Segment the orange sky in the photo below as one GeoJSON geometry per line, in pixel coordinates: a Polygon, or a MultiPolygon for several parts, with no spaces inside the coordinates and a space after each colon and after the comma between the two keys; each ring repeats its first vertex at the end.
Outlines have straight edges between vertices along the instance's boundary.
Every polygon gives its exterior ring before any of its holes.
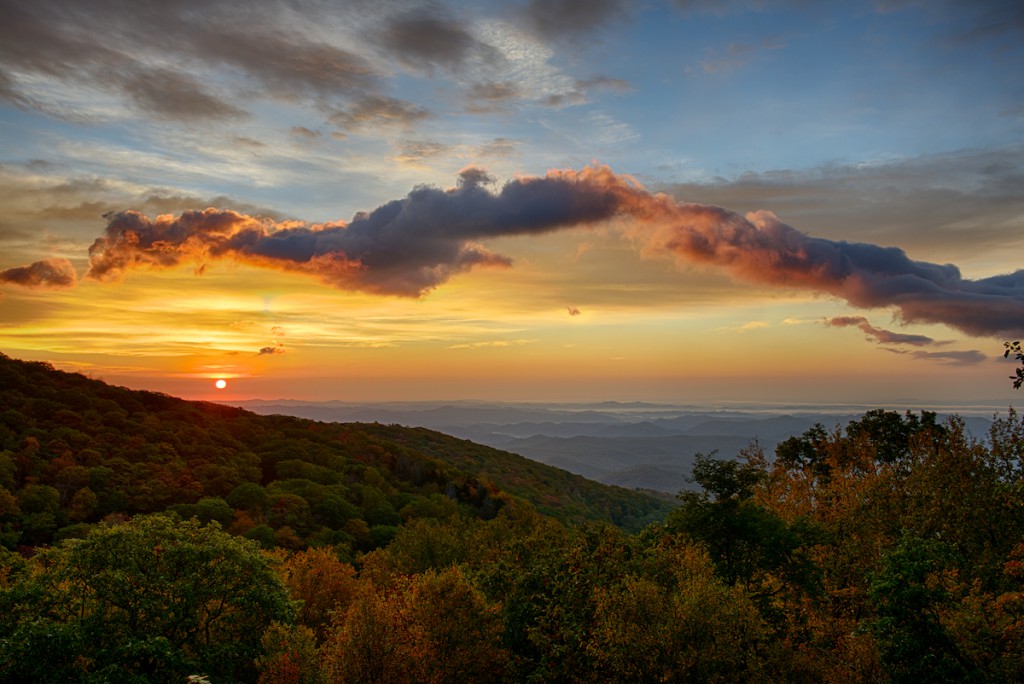
{"type": "Polygon", "coordinates": [[[644,259],[613,231],[578,229],[544,239],[504,238],[493,245],[516,258],[512,269],[483,268],[461,275],[421,298],[372,295],[325,287],[305,276],[219,262],[198,275],[191,266],[156,271],[140,268],[114,284],[86,280],[69,290],[6,288],[2,302],[7,323],[0,331],[0,349],[15,357],[46,360],[120,384],[188,397],[228,401],[255,398],[372,400],[465,399],[569,401],[598,400],[839,402],[1014,400],[998,340],[973,339],[941,325],[914,325],[912,331],[933,336],[943,350],[983,349],[989,360],[964,364],[914,356],[911,348],[867,343],[861,329],[826,327],[826,319],[841,315],[866,315],[879,327],[906,328],[890,324],[888,310],[857,310],[830,296],[738,283],[705,266],[682,267],[662,259],[644,259]],[[225,391],[212,388],[217,377],[229,380],[225,391]]]}

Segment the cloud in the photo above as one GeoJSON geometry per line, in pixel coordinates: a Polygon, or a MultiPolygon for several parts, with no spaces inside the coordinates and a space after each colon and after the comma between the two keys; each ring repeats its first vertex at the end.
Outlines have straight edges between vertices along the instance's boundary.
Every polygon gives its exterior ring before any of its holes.
{"type": "Polygon", "coordinates": [[[321,133],[304,126],[293,126],[290,130],[291,135],[297,138],[308,140],[314,140],[320,137],[321,133]]]}
{"type": "Polygon", "coordinates": [[[808,231],[826,237],[840,238],[856,234],[864,241],[882,243],[897,241],[907,249],[934,254],[953,253],[967,260],[997,252],[1019,254],[1024,245],[1024,195],[1019,191],[1024,184],[1024,149],[1020,145],[982,151],[971,150],[870,163],[825,166],[801,172],[779,170],[762,173],[746,173],[735,179],[673,185],[658,188],[678,198],[699,198],[704,202],[735,208],[768,209],[795,222],[808,231]]]}
{"type": "Polygon", "coordinates": [[[826,324],[830,327],[844,327],[855,326],[864,332],[869,339],[873,339],[882,344],[902,344],[916,346],[928,346],[936,343],[933,338],[923,335],[898,333],[874,327],[865,317],[857,316],[842,316],[826,320],[826,324]]]}
{"type": "Polygon", "coordinates": [[[365,128],[387,126],[409,127],[416,123],[432,116],[429,111],[405,101],[385,96],[377,95],[358,100],[346,108],[334,108],[328,116],[329,122],[348,131],[357,131],[365,128]]]}
{"type": "Polygon", "coordinates": [[[265,355],[274,355],[286,353],[285,348],[281,345],[276,345],[274,346],[270,346],[264,347],[259,350],[258,355],[262,356],[265,355]]]}
{"type": "Polygon", "coordinates": [[[523,9],[524,19],[531,30],[544,39],[577,38],[602,28],[616,19],[624,17],[630,4],[629,0],[530,0],[523,9]]]}
{"type": "Polygon", "coordinates": [[[498,340],[484,341],[472,343],[461,343],[449,345],[448,349],[471,349],[494,348],[503,348],[513,346],[520,346],[530,344],[535,340],[523,339],[517,339],[515,340],[498,340]]]}
{"type": "Polygon", "coordinates": [[[378,34],[378,39],[401,63],[430,72],[438,67],[450,71],[458,71],[467,60],[474,59],[491,62],[499,59],[499,54],[494,48],[477,40],[467,29],[454,19],[419,9],[390,19],[378,34]]]}
{"type": "MultiPolygon", "coordinates": [[[[72,6],[62,0],[36,0],[31,3],[5,3],[4,22],[0,23],[0,61],[6,68],[0,83],[0,97],[17,105],[72,119],[81,116],[51,94],[70,89],[118,93],[139,109],[162,118],[191,122],[203,119],[227,119],[239,117],[244,111],[230,100],[244,93],[294,101],[304,98],[331,100],[359,99],[380,94],[382,74],[369,58],[342,47],[343,39],[325,43],[281,18],[286,12],[252,12],[232,0],[211,0],[198,12],[191,2],[140,3],[127,13],[117,0],[97,0],[72,6]],[[238,75],[250,83],[240,82],[237,88],[224,88],[225,78],[238,75]]],[[[296,8],[315,22],[316,4],[299,2],[296,8]]]]}
{"type": "Polygon", "coordinates": [[[467,104],[465,109],[471,113],[491,113],[501,111],[521,96],[519,85],[509,81],[497,83],[493,82],[477,83],[472,85],[466,95],[467,104]]]}
{"type": "Polygon", "coordinates": [[[903,355],[908,355],[915,359],[939,361],[951,365],[971,365],[984,362],[989,358],[979,350],[931,352],[927,351],[911,351],[887,348],[886,351],[903,355]]]}
{"type": "Polygon", "coordinates": [[[275,96],[289,98],[310,95],[326,97],[377,91],[380,77],[378,71],[368,59],[339,46],[317,42],[298,32],[260,27],[244,27],[229,23],[202,22],[200,28],[187,24],[183,29],[185,44],[198,55],[203,57],[213,66],[221,64],[240,69],[275,96]]]}
{"type": "Polygon", "coordinates": [[[518,145],[517,141],[506,138],[495,138],[495,139],[480,146],[477,151],[477,156],[500,158],[506,158],[515,155],[518,151],[517,147],[518,145]]]}
{"type": "Polygon", "coordinates": [[[581,315],[581,311],[577,308],[573,306],[568,306],[567,308],[569,316],[575,317],[581,315]]]}
{"type": "Polygon", "coordinates": [[[74,268],[68,260],[59,258],[37,261],[26,266],[10,268],[0,272],[0,282],[14,284],[26,287],[61,288],[74,286],[77,281],[77,275],[74,268]]]}
{"type": "Polygon", "coordinates": [[[191,121],[206,119],[230,119],[240,117],[243,113],[240,109],[218,97],[210,94],[194,79],[186,74],[162,69],[138,69],[127,75],[121,82],[121,87],[125,94],[142,109],[163,118],[191,121]]]}
{"type": "MultiPolygon", "coordinates": [[[[864,316],[841,316],[825,320],[825,324],[830,327],[856,327],[863,331],[868,338],[884,345],[906,345],[920,347],[945,344],[936,341],[932,338],[924,335],[898,333],[874,327],[864,316]]],[[[886,351],[908,356],[920,360],[936,361],[952,365],[972,365],[987,360],[987,356],[978,350],[954,351],[927,351],[921,350],[907,351],[890,346],[882,348],[886,351]]]]}
{"type": "Polygon", "coordinates": [[[902,249],[812,237],[782,222],[768,210],[742,215],[717,206],[676,201],[667,195],[650,193],[628,177],[618,176],[605,166],[550,172],[544,177],[519,177],[493,192],[486,187],[487,173],[475,168],[465,170],[457,187],[446,190],[423,186],[368,213],[358,213],[351,221],[309,225],[293,222],[278,222],[214,208],[152,219],[132,210],[109,215],[106,231],[90,248],[89,279],[114,279],[136,267],[167,268],[190,262],[201,272],[207,263],[227,259],[314,276],[336,287],[403,296],[421,296],[456,275],[479,266],[511,266],[511,258],[488,250],[479,241],[505,236],[536,235],[618,219],[614,223],[648,257],[671,257],[681,263],[713,266],[741,281],[835,296],[858,308],[892,308],[904,323],[941,323],[975,336],[1011,336],[1024,332],[1024,270],[975,280],[964,278],[956,266],[912,260],[902,249]]]}
{"type": "Polygon", "coordinates": [[[400,144],[400,148],[396,158],[400,162],[413,164],[417,164],[429,159],[438,157],[448,153],[451,147],[448,145],[432,141],[418,140],[403,140],[400,144]]]}

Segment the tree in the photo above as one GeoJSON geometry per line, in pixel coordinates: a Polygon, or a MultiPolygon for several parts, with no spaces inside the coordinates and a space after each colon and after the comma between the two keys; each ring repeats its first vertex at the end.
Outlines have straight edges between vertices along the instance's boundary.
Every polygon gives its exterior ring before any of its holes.
{"type": "Polygon", "coordinates": [[[389,587],[375,587],[370,581],[360,580],[358,592],[346,611],[336,613],[335,629],[322,650],[326,677],[331,681],[388,683],[421,682],[425,684],[441,684],[448,682],[486,683],[504,681],[508,655],[501,642],[502,623],[498,606],[489,602],[458,567],[452,567],[440,572],[430,571],[410,577],[395,578],[389,587]]]}
{"type": "Polygon", "coordinates": [[[312,629],[321,642],[326,636],[331,622],[331,614],[337,612],[344,613],[357,594],[357,584],[354,567],[340,560],[331,548],[312,548],[294,554],[286,561],[281,569],[284,582],[290,591],[292,598],[301,601],[297,617],[300,624],[312,629]]]}
{"type": "Polygon", "coordinates": [[[1017,341],[1004,343],[1005,350],[1004,353],[1004,358],[1008,358],[1012,353],[1016,361],[1021,364],[1020,367],[1016,368],[1013,375],[1009,376],[1013,383],[1014,389],[1020,389],[1024,383],[1024,350],[1021,345],[1021,341],[1017,341]]]}
{"type": "Polygon", "coordinates": [[[260,637],[272,622],[293,622],[295,615],[284,586],[254,542],[229,536],[215,524],[206,525],[155,514],[118,525],[102,525],[84,539],[73,539],[40,554],[44,570],[14,589],[38,596],[29,613],[17,622],[9,634],[0,635],[0,681],[128,681],[181,682],[190,674],[204,674],[219,682],[255,680],[254,660],[261,654],[260,637]]]}
{"type": "Polygon", "coordinates": [[[756,503],[754,499],[755,488],[767,476],[761,465],[753,461],[720,460],[697,453],[693,470],[693,479],[704,488],[701,493],[683,492],[679,495],[682,505],[670,514],[665,524],[669,532],[684,532],[691,538],[705,545],[720,577],[728,584],[739,584],[757,594],[766,574],[772,574],[795,586],[810,588],[813,583],[813,569],[801,552],[803,528],[797,524],[788,524],[772,511],[756,503]]]}
{"type": "Polygon", "coordinates": [[[975,666],[962,652],[942,623],[940,611],[952,599],[944,581],[955,561],[953,547],[938,541],[905,534],[897,547],[884,557],[882,570],[873,577],[870,588],[870,596],[878,617],[870,624],[878,640],[882,662],[894,683],[933,682],[960,682],[981,681],[982,676],[975,666]]]}

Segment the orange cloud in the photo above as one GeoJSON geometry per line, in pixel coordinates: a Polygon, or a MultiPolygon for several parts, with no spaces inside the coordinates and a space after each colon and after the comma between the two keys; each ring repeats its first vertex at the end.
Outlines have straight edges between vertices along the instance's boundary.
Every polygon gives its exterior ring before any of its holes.
{"type": "Polygon", "coordinates": [[[1024,332],[1024,271],[977,280],[964,279],[955,266],[913,261],[899,248],[814,238],[786,224],[771,212],[757,211],[744,216],[717,206],[683,202],[647,191],[629,177],[616,175],[608,167],[594,166],[578,171],[557,169],[542,177],[519,177],[493,192],[489,175],[476,167],[463,170],[457,187],[446,190],[419,186],[406,196],[344,222],[321,224],[279,223],[230,211],[210,209],[151,219],[132,211],[109,214],[106,233],[91,246],[88,277],[106,281],[136,267],[166,268],[189,262],[201,273],[208,263],[226,259],[311,275],[335,287],[388,295],[421,296],[456,275],[479,266],[511,266],[511,259],[481,246],[480,241],[503,236],[535,235],[617,219],[622,231],[636,242],[643,254],[714,266],[744,281],[831,294],[859,308],[894,307],[903,322],[943,323],[971,335],[1011,336],[1024,332]]]}
{"type": "Polygon", "coordinates": [[[61,288],[74,286],[77,281],[77,275],[74,268],[68,260],[59,258],[41,260],[25,266],[16,267],[0,271],[0,282],[9,283],[29,287],[61,288]]]}

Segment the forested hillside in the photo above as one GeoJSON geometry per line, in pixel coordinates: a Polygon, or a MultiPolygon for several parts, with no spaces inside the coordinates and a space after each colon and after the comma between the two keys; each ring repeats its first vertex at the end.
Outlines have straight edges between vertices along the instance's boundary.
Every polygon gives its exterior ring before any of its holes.
{"type": "Polygon", "coordinates": [[[110,386],[77,374],[58,372],[45,364],[20,362],[0,355],[0,544],[9,548],[36,545],[85,534],[97,521],[168,510],[206,522],[215,520],[233,533],[255,539],[265,546],[293,548],[329,544],[355,554],[385,545],[401,525],[415,518],[444,517],[453,512],[489,518],[514,501],[524,501],[563,521],[605,520],[632,530],[665,517],[672,499],[602,485],[514,455],[427,430],[370,424],[331,424],[280,416],[258,416],[243,410],[110,386]]]}
{"type": "Polygon", "coordinates": [[[562,521],[521,502],[548,470],[528,476],[490,464],[491,452],[429,432],[366,425],[340,426],[273,417],[265,421],[241,411],[121,390],[31,364],[4,361],[3,392],[22,401],[4,412],[3,525],[18,550],[0,549],[0,682],[182,682],[195,675],[212,682],[833,682],[1024,682],[1024,422],[1011,410],[982,442],[969,436],[958,419],[875,410],[841,428],[814,427],[766,454],[754,444],[733,460],[697,455],[693,474],[702,491],[681,493],[669,515],[633,534],[605,522],[565,523],[584,516],[583,498],[555,497],[571,480],[551,481],[537,503],[563,512],[562,521]],[[192,483],[194,503],[157,495],[192,483]],[[58,410],[63,428],[49,426],[58,410]]]}

